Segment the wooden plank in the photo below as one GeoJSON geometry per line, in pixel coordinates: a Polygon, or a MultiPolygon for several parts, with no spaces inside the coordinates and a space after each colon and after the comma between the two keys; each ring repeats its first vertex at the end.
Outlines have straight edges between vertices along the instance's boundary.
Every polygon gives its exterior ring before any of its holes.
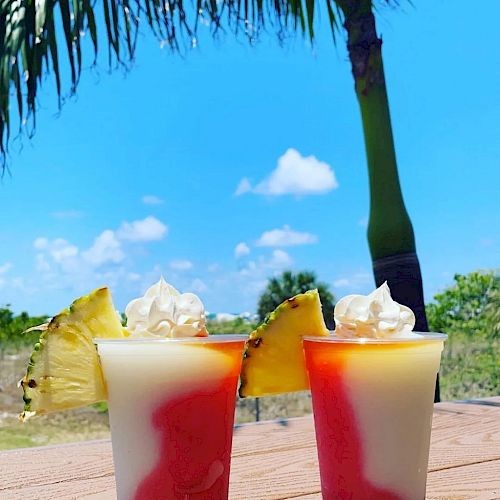
{"type": "MultiPolygon", "coordinates": [[[[428,476],[426,500],[500,500],[500,481],[499,477],[500,465],[500,460],[495,460],[430,472],[428,476]]],[[[290,488],[286,494],[279,491],[282,485],[278,483],[278,488],[267,491],[263,489],[246,489],[234,496],[234,500],[240,498],[246,500],[264,499],[282,500],[286,499],[303,500],[322,500],[319,488],[314,492],[298,494],[290,488]]],[[[305,478],[298,475],[296,481],[299,482],[305,478]]],[[[275,482],[283,481],[282,477],[275,482]]],[[[301,466],[305,464],[295,464],[301,466]]]]}
{"type": "MultiPolygon", "coordinates": [[[[500,459],[500,406],[472,404],[454,403],[440,403],[435,406],[429,463],[429,470],[436,470],[490,460],[500,459]]],[[[492,398],[485,400],[490,403],[497,401],[492,398]]]]}
{"type": "Polygon", "coordinates": [[[3,500],[36,500],[73,499],[78,500],[83,499],[88,500],[90,499],[95,500],[99,499],[104,500],[116,500],[116,497],[114,476],[103,478],[79,479],[69,482],[46,484],[42,486],[27,486],[17,490],[0,491],[0,498],[3,500]]]}
{"type": "Polygon", "coordinates": [[[294,497],[307,494],[320,492],[320,484],[316,448],[312,446],[307,448],[288,449],[278,451],[268,454],[261,454],[235,458],[232,462],[230,487],[230,498],[237,500],[258,499],[275,500],[294,497]]]}
{"type": "Polygon", "coordinates": [[[235,428],[233,443],[232,457],[245,456],[293,448],[309,447],[315,443],[314,426],[312,416],[306,416],[280,421],[275,421],[255,423],[243,424],[235,428]]]}
{"type": "Polygon", "coordinates": [[[451,468],[444,470],[430,472],[428,476],[426,500],[499,500],[500,496],[500,460],[494,460],[465,466],[451,468]]]}
{"type": "MultiPolygon", "coordinates": [[[[297,498],[311,500],[319,498],[319,482],[313,424],[310,416],[284,421],[241,425],[235,431],[230,496],[233,500],[297,498]]],[[[443,403],[435,406],[429,480],[429,498],[436,499],[500,498],[490,496],[499,483],[497,477],[500,470],[500,398],[485,401],[489,404],[443,403]],[[471,496],[477,491],[481,496],[471,496]],[[474,480],[469,487],[469,479],[474,480]]],[[[46,500],[57,498],[114,499],[114,480],[110,441],[98,441],[77,444],[0,452],[0,466],[1,472],[0,499],[35,499],[46,500]]]]}
{"type": "MultiPolygon", "coordinates": [[[[70,484],[76,486],[82,482],[89,486],[94,483],[99,484],[102,479],[114,481],[114,469],[112,461],[111,446],[110,441],[99,441],[95,442],[83,443],[9,451],[0,453],[0,461],[2,472],[2,478],[0,486],[0,498],[4,498],[5,492],[18,490],[29,491],[32,487],[40,492],[39,499],[52,498],[49,496],[43,496],[45,491],[56,493],[58,489],[70,484]]],[[[94,493],[91,488],[88,493],[94,493]]],[[[98,488],[95,493],[102,491],[98,488]]]]}

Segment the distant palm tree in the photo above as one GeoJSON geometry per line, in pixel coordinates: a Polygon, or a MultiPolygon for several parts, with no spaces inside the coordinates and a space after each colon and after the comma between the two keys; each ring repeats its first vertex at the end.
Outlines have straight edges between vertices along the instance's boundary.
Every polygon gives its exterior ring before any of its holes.
{"type": "MultiPolygon", "coordinates": [[[[21,124],[27,121],[34,127],[38,86],[46,74],[53,72],[60,103],[63,96],[61,88],[61,68],[68,68],[71,83],[70,94],[76,90],[82,67],[82,34],[89,33],[95,60],[98,52],[98,42],[105,41],[110,65],[117,63],[125,65],[134,59],[139,26],[148,27],[159,40],[173,50],[183,50],[195,43],[199,24],[209,25],[214,34],[225,27],[254,41],[265,28],[275,30],[281,38],[288,31],[298,31],[314,40],[315,24],[320,20],[316,12],[321,6],[325,6],[334,37],[343,24],[347,37],[347,45],[363,126],[370,184],[370,209],[368,237],[376,285],[387,280],[396,299],[412,308],[416,315],[416,330],[428,331],[424,305],[422,281],[412,224],[405,207],[399,181],[381,50],[382,40],[377,36],[374,13],[376,0],[259,0],[199,0],[185,5],[183,0],[50,0],[0,0],[0,160],[5,157],[10,131],[11,118],[9,114],[10,90],[16,98],[17,109],[21,124]],[[68,60],[60,66],[61,52],[68,60]],[[60,33],[63,37],[61,49],[60,33]]],[[[380,0],[376,3],[397,6],[400,0],[380,0]]],[[[439,388],[437,384],[435,400],[439,400],[439,388]]]]}
{"type": "Polygon", "coordinates": [[[323,309],[323,314],[327,328],[334,329],[333,311],[335,299],[326,283],[318,281],[314,272],[304,271],[294,273],[290,271],[285,271],[279,276],[270,278],[265,289],[260,296],[258,303],[257,314],[262,322],[268,313],[272,311],[285,300],[293,296],[311,289],[318,289],[323,309]]]}

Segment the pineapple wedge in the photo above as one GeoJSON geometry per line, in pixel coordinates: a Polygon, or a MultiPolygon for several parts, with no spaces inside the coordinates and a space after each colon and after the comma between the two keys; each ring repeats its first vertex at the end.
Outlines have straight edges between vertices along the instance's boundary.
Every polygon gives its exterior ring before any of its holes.
{"type": "Polygon", "coordinates": [[[310,290],[286,300],[271,313],[263,324],[251,333],[246,343],[241,375],[241,382],[239,392],[240,397],[252,396],[257,397],[310,389],[303,356],[302,337],[308,335],[327,336],[329,332],[324,322],[319,294],[317,290],[310,290]]]}
{"type": "Polygon", "coordinates": [[[31,416],[88,405],[107,398],[106,389],[96,349],[92,338],[120,338],[126,336],[119,317],[113,305],[111,295],[108,288],[100,288],[74,301],[71,306],[52,318],[49,323],[35,328],[43,331],[29,361],[26,375],[20,383],[24,392],[24,410],[20,417],[23,421],[31,416]]]}

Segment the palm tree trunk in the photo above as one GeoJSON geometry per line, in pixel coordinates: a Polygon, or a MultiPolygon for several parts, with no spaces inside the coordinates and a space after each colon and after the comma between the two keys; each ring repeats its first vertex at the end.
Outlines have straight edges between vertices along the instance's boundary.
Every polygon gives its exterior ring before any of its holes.
{"type": "MultiPolygon", "coordinates": [[[[336,0],[344,15],[344,24],[348,37],[347,45],[362,119],[369,174],[370,194],[370,212],[368,230],[368,241],[371,254],[376,285],[380,286],[384,281],[388,282],[394,299],[408,306],[416,313],[416,330],[426,332],[428,327],[424,303],[421,271],[416,251],[413,227],[405,206],[400,186],[381,51],[382,41],[377,35],[371,0],[336,0]]],[[[435,402],[440,399],[438,378],[436,385],[435,402]]]]}

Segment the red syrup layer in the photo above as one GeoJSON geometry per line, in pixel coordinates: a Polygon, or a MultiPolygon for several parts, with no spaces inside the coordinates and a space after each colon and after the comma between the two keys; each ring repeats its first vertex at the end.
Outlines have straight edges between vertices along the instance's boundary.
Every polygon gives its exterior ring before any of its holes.
{"type": "MultiPolygon", "coordinates": [[[[209,382],[205,388],[169,398],[158,406],[152,415],[151,422],[158,436],[160,452],[159,460],[149,474],[139,485],[134,496],[134,500],[226,500],[228,495],[230,463],[237,379],[239,375],[241,358],[241,346],[237,346],[240,354],[231,372],[227,377],[216,382],[209,382]]],[[[231,344],[227,344],[220,349],[230,349],[231,344]]]]}
{"type": "Polygon", "coordinates": [[[350,401],[349,393],[344,382],[344,357],[335,353],[335,348],[324,343],[318,347],[305,350],[311,388],[320,471],[323,500],[401,500],[400,496],[388,490],[377,487],[363,475],[364,465],[363,443],[356,414],[350,401]],[[328,355],[328,362],[324,363],[326,351],[328,355]]]}

